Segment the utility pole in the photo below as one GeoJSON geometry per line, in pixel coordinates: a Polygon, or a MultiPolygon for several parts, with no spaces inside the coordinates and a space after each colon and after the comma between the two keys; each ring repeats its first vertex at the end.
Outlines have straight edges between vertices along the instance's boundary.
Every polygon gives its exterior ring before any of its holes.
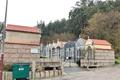
{"type": "Polygon", "coordinates": [[[3,34],[3,42],[2,51],[0,52],[4,53],[4,47],[6,35],[6,28],[7,24],[6,26],[7,19],[7,15],[8,7],[8,0],[6,0],[6,5],[5,14],[4,21],[3,34]]]}
{"type": "Polygon", "coordinates": [[[3,69],[4,63],[3,65],[4,55],[4,48],[6,35],[6,28],[7,16],[8,2],[8,0],[6,0],[6,4],[5,13],[4,21],[2,27],[3,25],[3,28],[1,32],[2,37],[1,42],[1,47],[0,60],[0,80],[3,80],[2,76],[3,74],[3,69]]]}

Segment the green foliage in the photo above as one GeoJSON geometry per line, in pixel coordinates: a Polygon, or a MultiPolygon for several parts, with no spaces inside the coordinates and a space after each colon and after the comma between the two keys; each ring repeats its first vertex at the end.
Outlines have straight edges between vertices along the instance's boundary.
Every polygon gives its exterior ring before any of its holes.
{"type": "Polygon", "coordinates": [[[12,65],[7,64],[9,65],[4,65],[4,69],[3,67],[4,71],[12,71],[12,65]]]}
{"type": "Polygon", "coordinates": [[[115,49],[116,53],[119,54],[120,54],[120,27],[119,29],[120,23],[120,0],[104,0],[106,1],[98,0],[78,0],[75,5],[71,11],[69,13],[69,18],[68,20],[64,19],[60,20],[56,20],[55,22],[51,22],[47,25],[45,25],[44,21],[40,21],[40,23],[38,23],[38,27],[42,29],[42,41],[46,43],[48,42],[52,42],[54,40],[56,41],[57,39],[65,41],[72,40],[78,37],[79,34],[81,34],[85,37],[89,35],[91,39],[92,38],[105,39],[109,41],[113,45],[113,49],[115,49]]]}
{"type": "Polygon", "coordinates": [[[77,36],[82,33],[83,29],[88,26],[88,20],[92,18],[92,16],[96,13],[106,12],[107,13],[111,11],[120,11],[120,1],[118,0],[108,0],[104,1],[98,0],[97,1],[91,0],[81,0],[76,3],[76,7],[73,8],[69,13],[69,17],[68,24],[70,32],[74,33],[76,36],[77,36]]]}
{"type": "Polygon", "coordinates": [[[58,33],[51,35],[45,38],[45,37],[42,38],[42,42],[45,43],[52,43],[54,40],[56,42],[58,39],[62,41],[66,41],[73,40],[75,39],[75,35],[71,33],[65,33],[57,34],[58,33]]]}
{"type": "Polygon", "coordinates": [[[115,59],[115,64],[120,64],[120,57],[119,57],[115,59]]]}
{"type": "Polygon", "coordinates": [[[73,36],[76,36],[72,33],[68,33],[70,32],[66,29],[68,29],[66,26],[67,20],[65,19],[61,19],[63,20],[58,21],[60,20],[56,20],[55,22],[51,22],[47,25],[45,25],[43,22],[45,21],[42,21],[37,25],[39,29],[40,28],[42,31],[42,42],[45,43],[46,43],[54,41],[52,40],[57,41],[57,39],[64,41],[72,40],[76,37],[73,36]],[[44,24],[44,26],[42,25],[44,24]]]}
{"type": "Polygon", "coordinates": [[[76,8],[75,6],[69,13],[69,20],[68,25],[71,27],[69,27],[71,32],[73,32],[77,37],[87,25],[88,24],[88,20],[90,19],[93,14],[97,12],[97,9],[94,3],[93,4],[93,0],[89,1],[90,0],[80,0],[82,1],[78,1],[76,4],[76,8]]]}
{"type": "Polygon", "coordinates": [[[119,53],[120,49],[120,36],[119,38],[120,34],[120,12],[116,11],[110,11],[112,12],[104,13],[97,13],[89,20],[89,24],[85,30],[83,34],[86,34],[90,36],[90,38],[104,39],[110,41],[108,42],[112,43],[114,50],[115,48],[116,53],[119,53]]]}

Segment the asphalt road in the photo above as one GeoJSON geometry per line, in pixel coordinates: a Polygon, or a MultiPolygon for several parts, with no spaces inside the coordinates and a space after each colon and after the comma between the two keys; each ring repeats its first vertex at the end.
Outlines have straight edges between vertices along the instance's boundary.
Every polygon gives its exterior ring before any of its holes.
{"type": "Polygon", "coordinates": [[[42,79],[45,80],[120,80],[120,65],[115,66],[103,68],[93,69],[89,71],[83,71],[71,73],[67,73],[63,76],[49,79],[42,79]]]}
{"type": "Polygon", "coordinates": [[[70,73],[79,72],[83,70],[79,67],[66,67],[65,66],[64,71],[67,75],[67,72],[69,74],[70,73]]]}

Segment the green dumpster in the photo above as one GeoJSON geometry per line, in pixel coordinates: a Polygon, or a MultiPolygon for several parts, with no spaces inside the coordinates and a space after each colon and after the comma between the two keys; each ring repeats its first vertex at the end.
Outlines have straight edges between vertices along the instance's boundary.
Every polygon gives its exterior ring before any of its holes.
{"type": "Polygon", "coordinates": [[[12,72],[13,78],[13,80],[29,80],[29,77],[30,65],[26,63],[15,63],[17,64],[13,64],[12,68],[13,70],[13,74],[12,72]]]}

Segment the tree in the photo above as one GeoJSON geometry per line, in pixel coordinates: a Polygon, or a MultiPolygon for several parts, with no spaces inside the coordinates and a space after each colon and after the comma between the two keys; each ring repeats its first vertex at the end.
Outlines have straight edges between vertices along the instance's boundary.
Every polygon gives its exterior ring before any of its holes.
{"type": "Polygon", "coordinates": [[[108,0],[104,1],[100,0],[79,0],[78,2],[77,0],[75,7],[73,7],[73,8],[69,13],[69,19],[67,24],[69,28],[68,28],[70,32],[74,33],[76,36],[77,36],[82,33],[82,31],[88,24],[88,20],[96,13],[107,12],[105,13],[112,11],[120,11],[120,0],[108,0]]]}
{"type": "Polygon", "coordinates": [[[38,23],[38,29],[39,27],[42,31],[42,41],[45,43],[50,42],[54,40],[60,39],[64,41],[65,39],[65,41],[69,39],[71,39],[69,40],[73,39],[73,35],[75,34],[69,33],[68,28],[66,25],[67,21],[66,19],[60,19],[62,20],[57,20],[53,22],[49,22],[46,26],[43,21],[40,21],[40,23],[38,23]]]}
{"type": "MultiPolygon", "coordinates": [[[[39,26],[42,30],[42,37],[43,41],[50,40],[51,42],[51,37],[55,36],[56,33],[57,35],[64,34],[73,34],[76,39],[79,35],[80,34],[84,33],[85,36],[84,28],[85,29],[87,28],[89,23],[95,22],[96,21],[91,19],[93,19],[93,15],[96,14],[96,16],[101,18],[102,15],[104,17],[102,13],[106,13],[106,14],[110,12],[114,12],[116,11],[120,12],[120,0],[104,0],[106,1],[100,0],[79,0],[79,2],[78,0],[72,10],[70,10],[69,14],[69,18],[68,20],[64,19],[60,20],[57,20],[53,22],[49,22],[46,26],[44,22],[45,21],[40,21],[40,23],[38,23],[38,28],[39,26]]],[[[94,36],[93,34],[95,33],[97,34],[98,35],[94,37],[101,38],[107,37],[105,36],[104,35],[104,34],[108,35],[108,31],[107,33],[105,32],[100,34],[98,33],[97,32],[101,31],[102,31],[102,28],[99,29],[99,31],[96,27],[96,32],[94,32],[94,33],[90,33],[88,34],[94,36]]],[[[105,24],[109,26],[109,23],[107,23],[105,24]]],[[[101,25],[102,27],[101,23],[99,26],[101,25]]],[[[109,28],[104,28],[107,29],[109,28]]],[[[111,31],[110,29],[109,31],[111,31]]],[[[104,24],[104,21],[103,22],[104,24]]]]}
{"type": "Polygon", "coordinates": [[[114,50],[115,48],[116,53],[119,53],[120,51],[120,44],[119,40],[120,42],[120,36],[119,38],[120,34],[120,12],[116,11],[110,11],[112,12],[104,13],[106,12],[102,13],[97,13],[89,20],[89,24],[86,28],[83,33],[83,35],[88,35],[92,38],[103,39],[107,40],[111,43],[112,43],[114,50]]]}
{"type": "Polygon", "coordinates": [[[94,0],[81,0],[77,2],[76,3],[76,7],[73,8],[69,13],[69,17],[68,24],[70,32],[74,33],[77,37],[87,25],[88,24],[88,20],[90,19],[93,14],[97,12],[95,5],[93,1],[94,0]]]}

